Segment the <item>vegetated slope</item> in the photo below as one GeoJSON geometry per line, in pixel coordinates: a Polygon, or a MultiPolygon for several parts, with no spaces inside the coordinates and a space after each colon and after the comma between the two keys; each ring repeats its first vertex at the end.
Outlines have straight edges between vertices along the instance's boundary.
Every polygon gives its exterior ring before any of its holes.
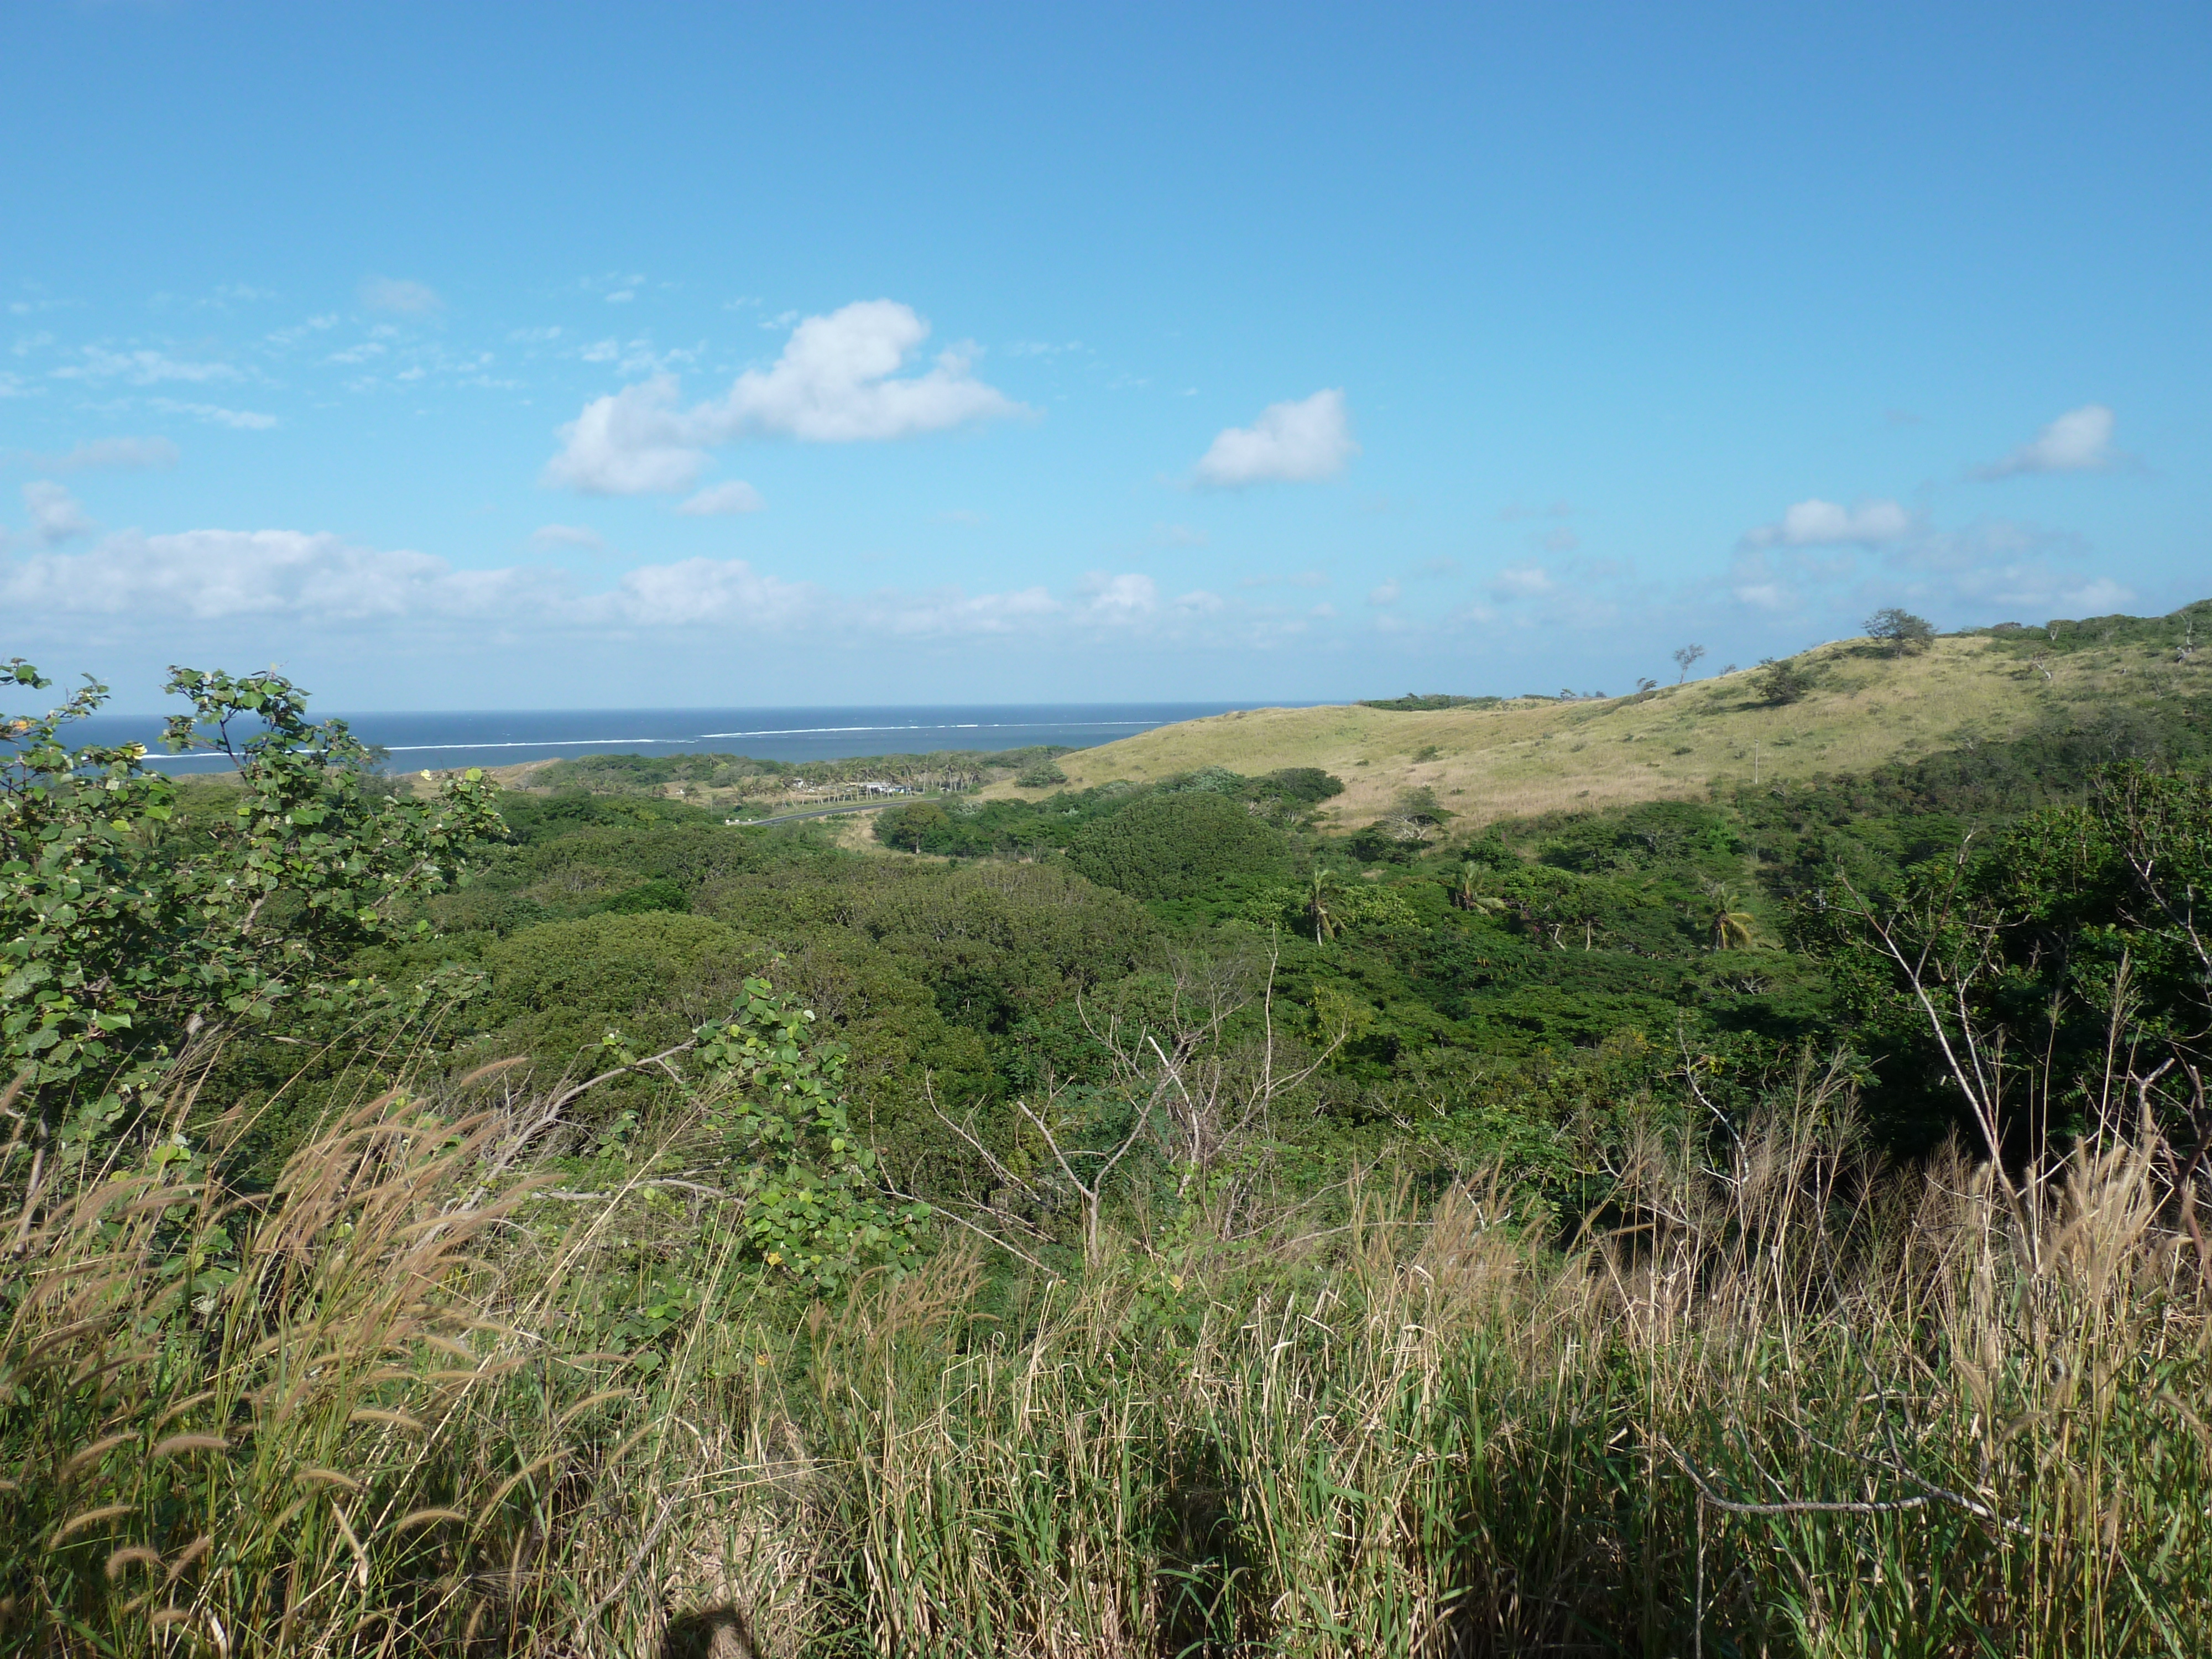
{"type": "MultiPolygon", "coordinates": [[[[235,1650],[552,1654],[584,1626],[615,1651],[963,1650],[1042,1656],[1091,1632],[1115,1651],[1586,1652],[1596,1631],[1649,1653],[1719,1650],[1979,1653],[2212,1651],[2212,1447],[2191,1405],[2212,1389],[2201,1166],[2208,1007],[2191,897],[2212,888],[2212,714],[2185,617],[2036,642],[1993,636],[2042,683],[2105,688],[2043,706],[2024,734],[1844,774],[1459,826],[1408,801],[1351,836],[1314,833],[1328,775],[1218,770],[1009,801],[910,802],[868,859],[814,823],[762,829],[631,787],[507,795],[465,844],[467,887],[400,892],[410,907],[342,957],[307,901],[352,891],[353,866],[437,825],[323,768],[315,736],[249,754],[244,787],[95,771],[49,744],[0,818],[112,860],[106,892],[46,852],[9,863],[3,938],[46,949],[65,994],[103,961],[163,967],[129,1024],[224,1025],[127,1100],[36,1059],[2,1098],[18,1124],[0,1152],[0,1231],[25,1266],[0,1295],[1,1620],[10,1652],[139,1651],[204,1628],[235,1650]],[[275,870],[265,962],[319,951],[347,980],[228,1018],[233,882],[275,870]],[[1910,961],[1943,975],[1945,1018],[1977,1032],[1974,1105],[1936,1046],[1910,961]],[[158,931],[100,903],[169,892],[191,925],[158,931]],[[2008,1164],[1974,1171],[1978,1114],[2008,1164]],[[118,795],[160,833],[114,830],[118,795]]],[[[52,1054],[57,1018],[0,1028],[26,1057],[52,1054]]]]}
{"type": "MultiPolygon", "coordinates": [[[[1520,697],[1497,708],[1403,711],[1356,705],[1251,710],[1188,721],[1059,757],[1059,764],[1078,790],[1118,779],[1146,781],[1216,765],[1251,775],[1290,767],[1317,767],[1345,780],[1346,792],[1321,809],[1322,822],[1346,827],[1370,822],[1408,788],[1430,787],[1465,827],[1496,820],[1671,799],[1705,799],[1714,786],[1793,784],[2015,738],[2043,726],[2089,725],[2134,705],[2212,690],[2200,636],[2212,636],[2212,600],[2157,618],[2108,617],[1940,637],[1924,652],[1894,657],[1868,639],[1831,642],[1789,660],[1812,680],[1800,701],[1776,704],[1763,696],[1756,668],[1623,697],[1563,702],[1520,697]]],[[[1001,783],[987,794],[1018,793],[1001,783]]]]}

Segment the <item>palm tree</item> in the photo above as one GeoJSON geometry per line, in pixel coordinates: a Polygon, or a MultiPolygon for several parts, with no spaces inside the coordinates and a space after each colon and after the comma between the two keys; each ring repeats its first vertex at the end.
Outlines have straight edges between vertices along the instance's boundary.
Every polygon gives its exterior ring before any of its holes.
{"type": "Polygon", "coordinates": [[[1757,919],[1748,911],[1737,908],[1739,901],[1730,888],[1723,884],[1711,884],[1707,890],[1715,908],[1711,920],[1716,951],[1723,951],[1732,948],[1748,949],[1752,945],[1757,919]]]}
{"type": "Polygon", "coordinates": [[[1335,884],[1334,877],[1323,867],[1316,866],[1305,907],[1305,916],[1313,927],[1317,945],[1325,945],[1328,939],[1341,932],[1344,925],[1330,910],[1328,902],[1328,890],[1335,884]]]}
{"type": "Polygon", "coordinates": [[[1504,910],[1507,906],[1503,899],[1481,892],[1475,884],[1480,866],[1471,860],[1463,864],[1459,884],[1450,890],[1450,902],[1454,908],[1482,913],[1494,914],[1504,910]]]}

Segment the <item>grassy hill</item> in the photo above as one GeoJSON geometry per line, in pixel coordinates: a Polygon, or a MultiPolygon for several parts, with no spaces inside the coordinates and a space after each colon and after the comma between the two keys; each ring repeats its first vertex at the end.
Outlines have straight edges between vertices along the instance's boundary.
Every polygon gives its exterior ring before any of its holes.
{"type": "MultiPolygon", "coordinates": [[[[2052,723],[2124,722],[2130,710],[2166,699],[2212,693],[2212,600],[2157,618],[2108,617],[1940,637],[1919,653],[1895,658],[1868,639],[1830,642],[1790,659],[1814,681],[1802,701],[1778,706],[1761,698],[1755,669],[1617,698],[1568,702],[1521,697],[1495,707],[1404,711],[1355,705],[1249,710],[1182,723],[1058,758],[1072,787],[1086,788],[1116,779],[1146,781],[1214,765],[1253,776],[1285,767],[1319,767],[1345,780],[1347,791],[1322,809],[1322,823],[1340,827],[1368,823],[1409,787],[1429,787],[1467,828],[1499,818],[1706,795],[1714,785],[1799,781],[2018,737],[2052,723]]],[[[984,792],[1001,797],[1025,793],[1002,782],[984,792]]]]}

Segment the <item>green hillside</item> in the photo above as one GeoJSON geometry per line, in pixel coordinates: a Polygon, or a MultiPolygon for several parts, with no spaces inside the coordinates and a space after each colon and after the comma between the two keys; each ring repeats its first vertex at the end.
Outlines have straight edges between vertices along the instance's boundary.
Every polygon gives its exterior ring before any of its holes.
{"type": "Polygon", "coordinates": [[[185,679],[208,729],[265,734],[228,781],[161,778],[135,749],[70,748],[76,704],[0,724],[0,1644],[11,1652],[1093,1654],[2192,1654],[2212,1650],[2212,1220],[2207,1202],[2212,718],[2194,608],[1954,638],[1900,658],[1844,641],[1791,665],[1612,701],[1261,712],[1184,726],[847,822],[755,826],[672,791],[758,788],[762,768],[579,763],[537,789],[464,773],[400,792],[276,676],[185,679]]]}
{"type": "Polygon", "coordinates": [[[1838,641],[1790,659],[1810,681],[1801,700],[1783,705],[1768,701],[1750,666],[1690,684],[1597,701],[1511,700],[1499,706],[1403,711],[1364,705],[1252,710],[1182,723],[1060,757],[1059,765],[1079,788],[1119,779],[1150,781],[1217,765],[1252,775],[1291,767],[1316,767],[1344,778],[1347,790],[1324,810],[1325,820],[1345,826],[1373,819],[1407,787],[1430,787],[1467,823],[1660,799],[1705,799],[1716,786],[1802,782],[2050,730],[2110,729],[2120,750],[2128,726],[2154,717],[2161,705],[2212,688],[2212,602],[2199,602],[2163,618],[2106,617],[1939,637],[1926,652],[1894,657],[1869,640],[1838,641]]]}

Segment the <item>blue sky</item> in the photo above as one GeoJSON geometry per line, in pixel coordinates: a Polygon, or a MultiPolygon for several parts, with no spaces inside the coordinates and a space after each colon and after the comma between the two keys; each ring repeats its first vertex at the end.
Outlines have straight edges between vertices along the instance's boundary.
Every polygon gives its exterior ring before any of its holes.
{"type": "Polygon", "coordinates": [[[2209,594],[2212,10],[2197,6],[815,8],[17,3],[0,10],[0,202],[9,229],[0,286],[0,652],[112,681],[120,708],[154,707],[162,665],[284,667],[335,708],[664,706],[1111,697],[1328,698],[1419,690],[1623,690],[1693,641],[1720,666],[1849,633],[1872,607],[1902,603],[1951,626],[2170,607],[2209,594]]]}

